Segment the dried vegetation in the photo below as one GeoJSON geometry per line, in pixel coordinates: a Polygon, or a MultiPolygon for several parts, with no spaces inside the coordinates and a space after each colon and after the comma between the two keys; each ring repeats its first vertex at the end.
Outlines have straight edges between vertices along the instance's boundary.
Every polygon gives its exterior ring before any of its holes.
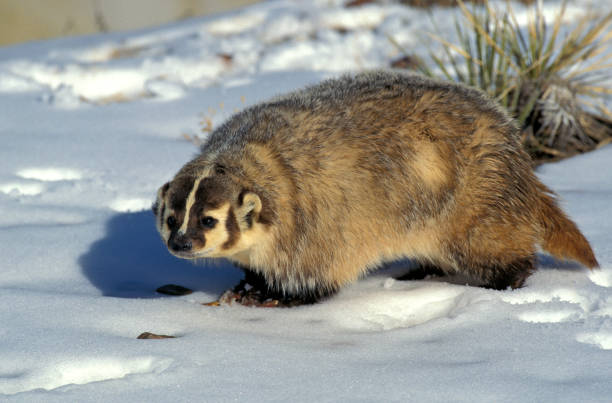
{"type": "Polygon", "coordinates": [[[457,42],[447,41],[439,32],[430,35],[442,44],[443,54],[430,53],[431,63],[416,62],[414,57],[409,59],[416,69],[430,76],[438,76],[480,88],[499,101],[522,124],[524,145],[536,162],[562,158],[588,151],[612,142],[612,112],[605,107],[601,97],[612,93],[612,81],[609,73],[612,66],[612,12],[602,16],[584,15],[569,29],[565,20],[567,6],[565,1],[551,22],[546,21],[540,0],[534,7],[526,23],[520,23],[509,2],[503,11],[496,10],[485,0],[482,5],[468,7],[462,0],[457,0],[463,16],[455,22],[457,42]]]}

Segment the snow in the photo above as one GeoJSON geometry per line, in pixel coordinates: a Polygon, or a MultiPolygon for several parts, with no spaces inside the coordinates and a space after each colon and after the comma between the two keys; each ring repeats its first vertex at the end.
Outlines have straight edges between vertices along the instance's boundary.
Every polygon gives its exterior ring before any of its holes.
{"type": "MultiPolygon", "coordinates": [[[[39,42],[0,49],[0,256],[0,400],[22,402],[165,401],[610,401],[612,386],[612,146],[538,169],[539,177],[562,196],[562,205],[591,241],[602,268],[596,272],[541,256],[539,269],[521,290],[495,291],[465,285],[460,278],[401,282],[393,277],[406,271],[408,262],[395,262],[319,304],[288,309],[261,309],[236,306],[202,306],[239,281],[241,272],[224,262],[199,266],[171,257],[159,240],[149,208],[158,187],[198,151],[190,139],[206,136],[200,129],[218,125],[237,109],[347,70],[384,66],[400,53],[387,37],[391,34],[401,45],[423,56],[432,46],[421,34],[433,29],[425,11],[387,4],[345,10],[339,1],[302,2],[285,0],[265,2],[233,13],[192,20],[150,30],[39,42]],[[174,298],[157,294],[154,289],[170,282],[196,290],[193,294],[174,298]],[[172,339],[136,340],[145,331],[176,336],[172,339]]],[[[442,29],[452,33],[452,10],[435,8],[433,14],[442,29]]],[[[568,16],[577,16],[587,1],[575,3],[568,16]]],[[[546,12],[553,12],[560,2],[545,2],[546,12]]],[[[597,2],[600,11],[609,10],[610,2],[597,2]]]]}

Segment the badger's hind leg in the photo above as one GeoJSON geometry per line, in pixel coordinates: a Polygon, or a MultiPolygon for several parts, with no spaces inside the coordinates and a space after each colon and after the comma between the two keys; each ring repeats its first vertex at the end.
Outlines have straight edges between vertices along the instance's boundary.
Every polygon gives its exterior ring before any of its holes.
{"type": "Polygon", "coordinates": [[[535,256],[531,255],[526,257],[516,259],[508,263],[496,263],[481,267],[475,270],[472,267],[471,273],[479,273],[478,277],[484,283],[482,287],[499,290],[503,290],[509,287],[513,289],[519,288],[523,286],[525,281],[535,270],[535,256]]]}
{"type": "MultiPolygon", "coordinates": [[[[476,263],[470,262],[462,263],[458,263],[459,270],[452,271],[450,274],[460,274],[474,281],[474,285],[478,285],[487,288],[499,290],[504,290],[509,287],[513,289],[519,288],[523,286],[525,281],[535,270],[535,256],[531,255],[526,257],[520,258],[507,262],[491,260],[486,263],[476,263]]],[[[449,274],[439,267],[430,263],[421,263],[418,267],[403,275],[397,278],[397,280],[422,280],[429,276],[441,277],[449,274]]],[[[460,262],[465,260],[459,259],[460,262]]]]}
{"type": "Polygon", "coordinates": [[[473,254],[471,259],[467,259],[460,257],[456,259],[457,272],[473,280],[475,284],[485,288],[500,290],[504,290],[509,287],[513,289],[519,288],[523,286],[525,281],[535,270],[535,254],[522,257],[515,257],[510,259],[506,256],[495,257],[489,256],[483,259],[475,260],[473,254]]]}
{"type": "Polygon", "coordinates": [[[418,267],[401,276],[396,278],[398,280],[405,281],[416,280],[420,280],[424,279],[429,276],[440,277],[446,274],[442,269],[437,266],[430,263],[420,263],[418,267]]]}

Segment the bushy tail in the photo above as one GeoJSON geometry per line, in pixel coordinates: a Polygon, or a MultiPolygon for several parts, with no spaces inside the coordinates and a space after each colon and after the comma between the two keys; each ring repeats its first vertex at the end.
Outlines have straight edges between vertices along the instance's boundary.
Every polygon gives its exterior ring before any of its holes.
{"type": "Polygon", "coordinates": [[[543,231],[542,248],[557,258],[574,260],[590,268],[600,267],[595,257],[592,249],[589,243],[584,236],[579,230],[574,222],[567,217],[558,206],[553,196],[551,191],[542,185],[542,189],[540,213],[540,221],[543,231]]]}

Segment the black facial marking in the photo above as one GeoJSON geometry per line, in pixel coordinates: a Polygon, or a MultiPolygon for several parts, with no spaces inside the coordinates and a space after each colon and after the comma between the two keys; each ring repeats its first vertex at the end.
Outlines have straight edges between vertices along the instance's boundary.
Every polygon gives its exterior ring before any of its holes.
{"type": "Polygon", "coordinates": [[[253,223],[253,210],[250,210],[245,217],[245,221],[247,226],[249,229],[252,227],[253,223]]]}
{"type": "Polygon", "coordinates": [[[226,169],[223,165],[217,164],[215,167],[215,173],[219,175],[224,175],[226,173],[226,169]]]}
{"type": "Polygon", "coordinates": [[[187,199],[194,185],[196,178],[194,177],[185,177],[183,178],[178,178],[173,182],[172,191],[169,199],[170,203],[170,207],[175,211],[179,211],[184,209],[186,204],[187,199]]]}
{"type": "Polygon", "coordinates": [[[224,202],[228,201],[228,187],[223,178],[208,177],[203,179],[200,184],[196,193],[196,202],[193,206],[197,205],[199,210],[210,209],[215,209],[221,206],[224,202]]]}
{"type": "Polygon", "coordinates": [[[245,195],[250,191],[246,189],[243,189],[240,193],[238,197],[238,205],[241,206],[242,206],[244,202],[244,199],[245,195]]]}
{"type": "Polygon", "coordinates": [[[203,228],[207,229],[211,229],[215,227],[215,226],[218,221],[214,218],[209,216],[205,216],[200,219],[200,224],[203,228]]]}
{"type": "Polygon", "coordinates": [[[229,208],[226,224],[226,229],[228,233],[229,237],[228,239],[222,246],[223,249],[228,249],[232,247],[238,240],[239,236],[239,229],[235,214],[234,213],[233,208],[229,208]]]}
{"type": "Polygon", "coordinates": [[[161,198],[164,198],[170,186],[170,182],[168,182],[164,184],[161,189],[161,198]]]}
{"type": "Polygon", "coordinates": [[[218,208],[227,201],[229,192],[225,176],[218,177],[207,177],[202,179],[199,184],[195,194],[195,200],[189,212],[189,219],[188,228],[199,229],[208,229],[213,228],[216,223],[216,219],[212,218],[214,222],[209,222],[210,227],[201,221],[206,217],[205,211],[212,210],[218,208]]]}
{"type": "Polygon", "coordinates": [[[175,217],[173,216],[169,216],[167,219],[167,224],[168,226],[171,230],[175,228],[177,224],[177,221],[175,217]]]}

